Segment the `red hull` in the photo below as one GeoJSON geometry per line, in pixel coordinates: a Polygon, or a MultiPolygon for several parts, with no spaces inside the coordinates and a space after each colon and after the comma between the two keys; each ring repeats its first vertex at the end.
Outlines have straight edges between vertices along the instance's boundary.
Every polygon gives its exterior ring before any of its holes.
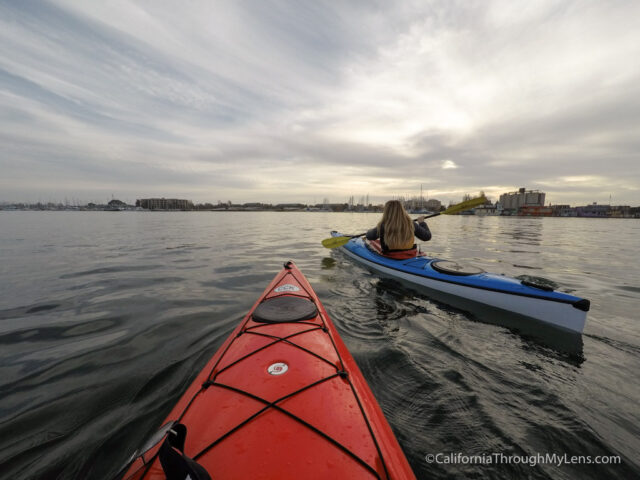
{"type": "MultiPolygon", "coordinates": [[[[202,465],[214,480],[233,479],[375,479],[415,479],[414,475],[388,423],[361,373],[307,280],[293,263],[289,262],[275,278],[251,310],[197,377],[171,412],[164,423],[177,420],[188,427],[184,453],[202,465]],[[273,323],[257,322],[252,315],[262,303],[281,297],[296,297],[310,301],[317,307],[308,319],[273,323]]],[[[144,455],[146,463],[138,456],[123,478],[130,479],[165,479],[158,457],[158,444],[144,455]]]]}

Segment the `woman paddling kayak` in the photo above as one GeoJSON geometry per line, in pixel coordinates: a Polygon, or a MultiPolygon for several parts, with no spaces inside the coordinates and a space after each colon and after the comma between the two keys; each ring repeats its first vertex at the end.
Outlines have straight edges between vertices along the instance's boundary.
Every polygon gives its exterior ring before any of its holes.
{"type": "MultiPolygon", "coordinates": [[[[414,241],[414,236],[424,241],[429,241],[431,238],[431,233],[425,221],[425,216],[421,216],[414,222],[410,217],[399,200],[390,200],[385,205],[382,218],[377,226],[367,231],[366,238],[371,241],[379,240],[379,247],[382,254],[391,258],[396,258],[401,259],[416,256],[417,250],[414,241]]],[[[377,241],[373,246],[378,247],[377,241]]]]}

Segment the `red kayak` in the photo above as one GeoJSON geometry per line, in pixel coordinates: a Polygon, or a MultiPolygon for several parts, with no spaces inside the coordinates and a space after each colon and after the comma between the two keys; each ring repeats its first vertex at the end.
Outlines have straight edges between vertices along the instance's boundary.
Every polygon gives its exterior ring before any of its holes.
{"type": "Polygon", "coordinates": [[[288,262],[271,283],[251,310],[204,368],[173,409],[160,429],[147,444],[133,455],[122,478],[129,479],[252,479],[416,479],[390,427],[364,378],[306,278],[292,262],[288,262]]]}

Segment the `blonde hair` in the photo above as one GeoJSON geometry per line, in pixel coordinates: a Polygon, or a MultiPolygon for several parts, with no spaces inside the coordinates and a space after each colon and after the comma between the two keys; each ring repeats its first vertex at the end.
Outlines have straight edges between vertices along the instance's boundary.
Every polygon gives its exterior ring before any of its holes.
{"type": "Polygon", "coordinates": [[[378,225],[378,233],[380,233],[380,229],[384,224],[384,241],[388,248],[392,250],[408,249],[412,247],[414,243],[414,229],[413,222],[408,214],[399,200],[390,200],[385,205],[382,218],[378,225]]]}

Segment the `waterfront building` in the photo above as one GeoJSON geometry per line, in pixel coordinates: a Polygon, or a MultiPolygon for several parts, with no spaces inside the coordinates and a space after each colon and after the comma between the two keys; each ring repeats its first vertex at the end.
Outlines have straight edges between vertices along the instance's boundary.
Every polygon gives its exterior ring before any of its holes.
{"type": "Polygon", "coordinates": [[[245,203],[242,205],[242,209],[246,211],[261,211],[268,210],[272,208],[272,206],[268,204],[264,204],[259,202],[253,202],[249,203],[245,203]]]}
{"type": "Polygon", "coordinates": [[[611,205],[599,205],[595,202],[590,205],[584,206],[580,206],[576,207],[577,217],[607,217],[611,216],[611,205]]]}
{"type": "Polygon", "coordinates": [[[611,206],[611,217],[616,218],[632,218],[631,209],[631,207],[627,205],[621,205],[617,206],[611,206]]]}
{"type": "Polygon", "coordinates": [[[520,208],[527,206],[536,206],[540,207],[544,206],[545,198],[546,194],[537,190],[527,190],[521,187],[518,191],[506,193],[501,195],[499,201],[505,213],[513,214],[517,213],[520,208]]]}
{"type": "Polygon", "coordinates": [[[555,205],[550,205],[552,212],[552,216],[565,217],[573,217],[577,216],[576,210],[567,204],[557,204],[555,205]]]}
{"type": "Polygon", "coordinates": [[[136,202],[136,207],[140,207],[144,209],[153,210],[190,210],[194,209],[194,205],[190,200],[178,199],[152,198],[146,199],[138,199],[136,202]]]}
{"type": "Polygon", "coordinates": [[[526,205],[518,208],[518,216],[552,216],[554,210],[550,207],[541,206],[537,205],[526,205]]]}
{"type": "Polygon", "coordinates": [[[278,204],[273,207],[277,210],[292,211],[301,211],[305,209],[306,205],[299,203],[287,203],[285,204],[278,204]]]}
{"type": "Polygon", "coordinates": [[[483,216],[492,215],[499,215],[499,211],[498,209],[499,203],[494,204],[488,203],[487,204],[479,205],[473,209],[475,215],[483,216]]]}

